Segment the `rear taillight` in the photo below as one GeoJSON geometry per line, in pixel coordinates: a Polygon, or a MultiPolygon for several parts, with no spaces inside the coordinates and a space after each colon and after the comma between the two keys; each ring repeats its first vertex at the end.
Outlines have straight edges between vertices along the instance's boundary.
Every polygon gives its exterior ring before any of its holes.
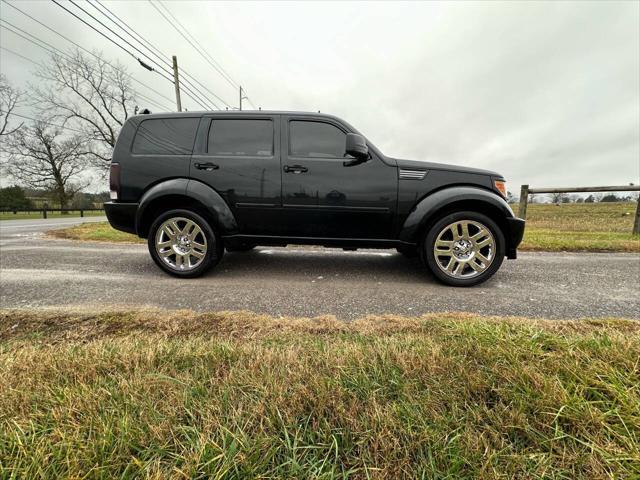
{"type": "Polygon", "coordinates": [[[111,200],[118,200],[120,192],[120,163],[111,163],[110,170],[110,196],[111,200]]]}

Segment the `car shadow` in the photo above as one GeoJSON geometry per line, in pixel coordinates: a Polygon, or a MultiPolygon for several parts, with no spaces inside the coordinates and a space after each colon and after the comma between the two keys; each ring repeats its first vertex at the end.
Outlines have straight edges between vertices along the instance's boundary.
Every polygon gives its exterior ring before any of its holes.
{"type": "Polygon", "coordinates": [[[408,258],[394,250],[370,250],[344,251],[340,249],[316,248],[305,249],[274,247],[261,247],[248,252],[226,252],[219,264],[204,276],[225,278],[244,277],[251,275],[267,279],[286,278],[290,280],[297,277],[307,281],[311,275],[328,279],[332,277],[346,279],[365,279],[381,281],[408,282],[428,282],[437,283],[435,279],[422,264],[419,258],[408,258]]]}

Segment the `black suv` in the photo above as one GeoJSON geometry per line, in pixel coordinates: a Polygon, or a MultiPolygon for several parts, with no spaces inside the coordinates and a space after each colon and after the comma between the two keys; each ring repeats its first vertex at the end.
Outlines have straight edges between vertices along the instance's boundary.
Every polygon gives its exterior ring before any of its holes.
{"type": "Polygon", "coordinates": [[[504,177],[490,171],[387,157],[346,122],[333,116],[317,113],[251,111],[234,111],[140,115],[130,118],[123,127],[114,150],[110,176],[111,202],[104,204],[111,226],[147,239],[152,258],[164,271],[179,277],[197,277],[219,262],[224,251],[247,251],[259,245],[311,244],[348,249],[365,248],[394,248],[408,256],[418,256],[443,283],[466,287],[486,280],[498,270],[505,256],[513,259],[524,232],[524,221],[515,217],[505,199],[504,177]]]}

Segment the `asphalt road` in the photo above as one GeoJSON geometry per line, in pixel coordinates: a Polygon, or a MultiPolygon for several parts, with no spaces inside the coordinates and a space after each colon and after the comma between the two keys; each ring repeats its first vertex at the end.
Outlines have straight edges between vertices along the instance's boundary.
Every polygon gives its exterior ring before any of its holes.
{"type": "Polygon", "coordinates": [[[512,315],[560,319],[616,316],[640,319],[640,256],[636,254],[521,253],[517,261],[506,261],[493,279],[477,287],[462,289],[442,286],[415,261],[407,259],[393,250],[345,252],[334,249],[288,248],[262,248],[246,253],[227,253],[216,269],[200,279],[179,280],[162,273],[152,262],[144,245],[122,245],[72,242],[45,238],[42,232],[84,221],[101,221],[101,216],[81,219],[65,219],[0,221],[0,306],[5,307],[111,306],[124,307],[152,306],[200,310],[231,310],[244,309],[275,315],[313,316],[331,314],[343,319],[357,318],[367,314],[392,313],[411,315],[442,311],[462,311],[496,315],[512,315]]]}

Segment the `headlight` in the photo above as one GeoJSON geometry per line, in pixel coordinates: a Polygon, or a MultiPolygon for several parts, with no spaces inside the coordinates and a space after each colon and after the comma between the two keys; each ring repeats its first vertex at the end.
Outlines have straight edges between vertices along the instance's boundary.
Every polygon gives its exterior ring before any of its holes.
{"type": "Polygon", "coordinates": [[[501,193],[504,198],[507,198],[507,194],[506,183],[504,180],[494,180],[494,185],[497,190],[501,193]]]}

